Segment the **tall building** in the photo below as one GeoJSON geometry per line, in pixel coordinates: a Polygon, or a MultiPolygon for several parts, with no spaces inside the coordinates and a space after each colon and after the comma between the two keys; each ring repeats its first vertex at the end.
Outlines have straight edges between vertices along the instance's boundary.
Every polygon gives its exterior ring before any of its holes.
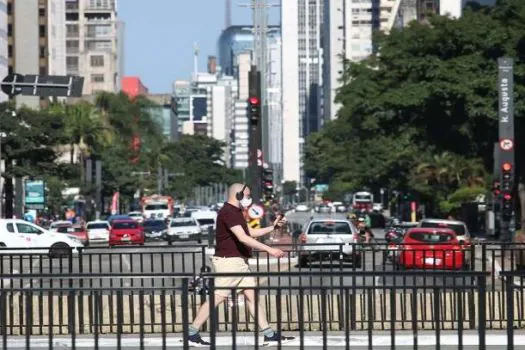
{"type": "Polygon", "coordinates": [[[123,25],[117,20],[117,5],[116,0],[66,0],[66,30],[67,74],[84,76],[84,94],[91,94],[98,91],[107,91],[114,92],[118,91],[123,59],[118,57],[122,52],[122,44],[118,39],[123,37],[123,25]]]}
{"type": "MultiPolygon", "coordinates": [[[[0,78],[3,79],[8,73],[8,19],[7,4],[7,0],[0,0],[0,78]]],[[[8,100],[8,96],[0,91],[0,103],[8,100]]]]}
{"type": "Polygon", "coordinates": [[[249,72],[251,68],[251,53],[247,51],[237,55],[235,64],[237,73],[238,93],[238,98],[234,104],[234,114],[232,126],[230,133],[231,151],[231,167],[238,169],[246,169],[249,164],[249,125],[247,111],[247,101],[249,97],[249,72]]]}
{"type": "Polygon", "coordinates": [[[157,121],[162,128],[163,135],[168,139],[172,141],[178,140],[178,130],[176,113],[175,108],[174,100],[171,94],[146,94],[146,97],[153,102],[157,104],[157,106],[151,107],[150,111],[152,118],[157,121]]]}
{"type": "Polygon", "coordinates": [[[323,22],[323,0],[281,0],[282,73],[282,95],[283,123],[286,127],[285,137],[283,139],[283,180],[304,183],[303,159],[303,148],[306,137],[311,133],[317,131],[320,125],[322,108],[322,72],[323,58],[321,42],[321,30],[323,22]]]}
{"type": "MultiPolygon", "coordinates": [[[[8,71],[21,74],[28,74],[43,75],[50,74],[65,75],[65,41],[64,26],[65,8],[63,0],[8,0],[6,6],[8,18],[8,71]]],[[[17,105],[24,105],[34,108],[41,107],[42,98],[30,96],[16,96],[17,105]]]]}

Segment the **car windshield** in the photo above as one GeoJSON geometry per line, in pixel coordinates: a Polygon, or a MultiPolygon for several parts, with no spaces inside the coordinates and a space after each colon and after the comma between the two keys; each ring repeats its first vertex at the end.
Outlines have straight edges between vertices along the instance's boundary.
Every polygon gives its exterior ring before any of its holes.
{"type": "Polygon", "coordinates": [[[148,211],[157,210],[168,210],[168,205],[166,204],[147,204],[144,209],[148,211]]]}
{"type": "Polygon", "coordinates": [[[113,229],[133,229],[138,228],[138,224],[135,222],[116,222],[114,223],[113,224],[113,229]]]}
{"type": "Polygon", "coordinates": [[[453,224],[442,222],[422,222],[421,227],[424,228],[447,228],[453,230],[458,236],[462,236],[466,234],[465,226],[461,224],[453,224]]]}
{"type": "Polygon", "coordinates": [[[414,240],[416,240],[423,243],[444,243],[452,241],[454,238],[454,236],[448,233],[444,232],[429,233],[427,232],[419,232],[415,231],[417,232],[411,232],[410,234],[410,238],[414,240]]]}
{"type": "Polygon", "coordinates": [[[371,201],[371,199],[370,195],[355,195],[355,200],[358,201],[371,201]]]}
{"type": "Polygon", "coordinates": [[[170,225],[170,227],[181,227],[190,226],[194,226],[196,225],[194,221],[192,220],[186,220],[182,221],[172,221],[170,225]]]}
{"type": "Polygon", "coordinates": [[[215,220],[213,219],[197,219],[198,223],[201,225],[213,225],[215,224],[215,220]]]}
{"type": "Polygon", "coordinates": [[[140,217],[143,215],[140,213],[129,213],[128,216],[133,217],[140,217]]]}
{"type": "Polygon", "coordinates": [[[315,222],[310,225],[309,231],[308,229],[308,234],[352,234],[351,228],[349,224],[344,222],[315,222]]]}
{"type": "Polygon", "coordinates": [[[166,225],[164,221],[160,220],[155,220],[157,221],[147,221],[143,223],[144,228],[164,228],[166,225]]]}
{"type": "Polygon", "coordinates": [[[58,226],[57,228],[56,226],[56,231],[60,233],[67,233],[74,232],[74,229],[72,227],[66,226],[58,226]]]}
{"type": "Polygon", "coordinates": [[[108,229],[108,227],[109,227],[107,223],[91,223],[93,224],[88,224],[87,227],[88,230],[99,229],[108,229]]]}

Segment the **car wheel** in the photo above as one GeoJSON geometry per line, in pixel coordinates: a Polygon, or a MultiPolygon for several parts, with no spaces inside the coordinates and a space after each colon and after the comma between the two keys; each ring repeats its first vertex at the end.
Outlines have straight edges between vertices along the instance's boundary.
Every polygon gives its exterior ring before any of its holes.
{"type": "Polygon", "coordinates": [[[60,258],[69,257],[72,253],[71,249],[69,245],[63,242],[57,242],[59,243],[55,243],[50,247],[49,256],[52,258],[60,258]]]}
{"type": "Polygon", "coordinates": [[[172,246],[173,245],[173,241],[168,241],[168,245],[172,246]]]}
{"type": "Polygon", "coordinates": [[[300,256],[299,261],[299,267],[308,267],[309,265],[309,261],[308,256],[300,256]]]}
{"type": "Polygon", "coordinates": [[[352,263],[355,268],[361,268],[362,264],[362,262],[361,255],[355,254],[353,254],[352,257],[352,263]]]}
{"type": "Polygon", "coordinates": [[[197,242],[198,244],[202,244],[202,239],[198,239],[197,242]]]}

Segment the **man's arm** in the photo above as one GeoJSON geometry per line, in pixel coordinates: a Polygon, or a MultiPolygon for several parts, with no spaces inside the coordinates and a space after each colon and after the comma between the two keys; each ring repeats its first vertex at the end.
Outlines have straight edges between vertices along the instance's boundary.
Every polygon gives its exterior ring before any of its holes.
{"type": "MultiPolygon", "coordinates": [[[[256,249],[270,253],[273,248],[262,243],[256,240],[250,236],[246,234],[244,230],[241,225],[238,225],[231,227],[231,230],[239,240],[242,243],[247,246],[251,248],[256,249]]],[[[264,228],[267,229],[269,228],[264,228]]]]}
{"type": "Polygon", "coordinates": [[[248,226],[249,231],[249,235],[254,238],[257,238],[268,234],[274,231],[274,226],[268,226],[268,227],[256,229],[249,227],[248,226]]]}

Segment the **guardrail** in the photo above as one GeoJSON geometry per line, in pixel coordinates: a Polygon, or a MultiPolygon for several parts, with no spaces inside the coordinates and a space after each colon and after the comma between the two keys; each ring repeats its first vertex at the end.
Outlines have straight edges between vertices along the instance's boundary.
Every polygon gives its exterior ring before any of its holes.
{"type": "MultiPolygon", "coordinates": [[[[232,274],[203,273],[208,293],[203,293],[200,298],[192,287],[193,276],[186,274],[106,274],[95,277],[115,280],[160,278],[181,281],[176,287],[130,287],[94,288],[77,287],[57,288],[17,288],[0,291],[0,330],[3,349],[32,348],[42,341],[48,342],[48,349],[53,349],[54,344],[75,348],[81,343],[95,349],[108,346],[118,349],[133,347],[144,349],[153,344],[163,349],[178,345],[188,349],[187,331],[199,305],[206,298],[212,306],[217,298],[214,292],[224,288],[215,287],[215,277],[252,277],[256,278],[254,318],[250,318],[246,302],[236,297],[238,290],[226,287],[231,297],[218,309],[210,308],[210,320],[202,329],[207,332],[213,349],[220,346],[233,350],[238,346],[258,348],[263,343],[259,338],[260,327],[254,321],[261,311],[265,313],[271,326],[276,330],[288,332],[297,337],[294,345],[302,349],[307,346],[326,349],[332,345],[344,345],[348,348],[359,339],[360,344],[372,348],[381,342],[393,348],[399,345],[428,346],[428,334],[435,338],[435,345],[440,344],[441,338],[454,336],[460,349],[466,341],[477,344],[479,349],[484,349],[487,341],[487,273],[467,271],[442,272],[428,271],[428,276],[438,279],[448,276],[475,280],[474,285],[430,285],[425,287],[396,285],[377,287],[372,286],[342,285],[333,288],[311,284],[309,288],[319,290],[318,294],[312,294],[302,286],[268,286],[260,283],[266,273],[232,274]],[[476,295],[474,304],[467,303],[469,295],[476,295]],[[44,340],[33,335],[46,335],[44,340]],[[380,340],[386,330],[387,339],[380,340]],[[136,334],[136,338],[129,338],[129,334],[136,334]],[[106,334],[115,335],[109,339],[106,334]]],[[[341,272],[311,272],[276,272],[277,277],[314,279],[325,277],[340,278],[341,272]]],[[[380,278],[391,274],[387,272],[355,272],[346,272],[347,277],[380,278]]],[[[510,302],[513,311],[508,312],[510,326],[523,318],[523,311],[510,302]]],[[[94,277],[88,274],[75,274],[70,276],[55,276],[67,281],[78,279],[87,280],[94,277]]],[[[418,277],[419,272],[394,272],[397,277],[418,277]]],[[[31,275],[21,275],[20,278],[35,278],[31,275]]],[[[45,275],[37,278],[48,279],[54,276],[45,275]]],[[[507,327],[508,336],[515,336],[507,327]]]]}

